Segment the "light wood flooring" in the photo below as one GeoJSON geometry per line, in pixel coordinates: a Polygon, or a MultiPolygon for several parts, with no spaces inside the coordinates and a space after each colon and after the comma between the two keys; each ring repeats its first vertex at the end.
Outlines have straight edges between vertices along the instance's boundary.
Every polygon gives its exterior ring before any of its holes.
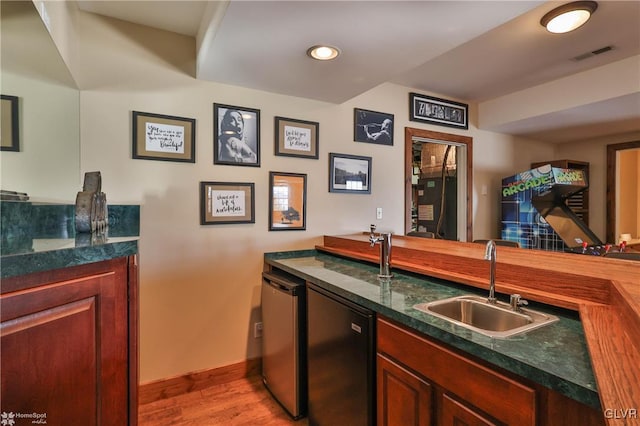
{"type": "Polygon", "coordinates": [[[306,418],[294,421],[276,401],[266,389],[261,380],[260,376],[256,375],[184,394],[170,398],[152,402],[139,407],[139,426],[207,426],[222,425],[299,426],[305,426],[309,424],[306,418]]]}

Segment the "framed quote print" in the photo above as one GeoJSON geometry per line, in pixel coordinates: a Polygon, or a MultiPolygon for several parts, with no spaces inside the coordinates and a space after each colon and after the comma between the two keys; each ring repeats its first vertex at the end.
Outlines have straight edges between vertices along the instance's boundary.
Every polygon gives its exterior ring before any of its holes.
{"type": "Polygon", "coordinates": [[[318,159],[319,155],[318,147],[319,145],[319,123],[310,121],[299,120],[281,117],[275,117],[275,155],[305,158],[318,159]]]}
{"type": "Polygon", "coordinates": [[[220,182],[200,182],[200,221],[201,225],[233,224],[242,223],[255,223],[255,202],[254,183],[220,182]]]}
{"type": "Polygon", "coordinates": [[[132,155],[134,159],[141,159],[195,163],[195,119],[133,111],[132,131],[133,151],[132,155]]]}

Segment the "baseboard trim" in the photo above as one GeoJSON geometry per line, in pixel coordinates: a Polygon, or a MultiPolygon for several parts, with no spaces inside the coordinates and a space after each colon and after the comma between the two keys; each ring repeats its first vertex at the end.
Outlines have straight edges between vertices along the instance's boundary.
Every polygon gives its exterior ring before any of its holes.
{"type": "Polygon", "coordinates": [[[140,385],[138,391],[139,404],[141,405],[195,391],[204,389],[214,385],[223,384],[235,380],[259,374],[261,367],[261,357],[244,361],[236,364],[195,372],[180,376],[145,383],[140,385]]]}

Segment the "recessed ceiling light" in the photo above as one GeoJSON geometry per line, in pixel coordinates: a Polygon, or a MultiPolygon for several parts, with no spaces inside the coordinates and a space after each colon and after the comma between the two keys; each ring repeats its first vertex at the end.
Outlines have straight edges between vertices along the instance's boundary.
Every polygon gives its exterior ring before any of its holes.
{"type": "Polygon", "coordinates": [[[335,47],[323,45],[317,45],[311,47],[306,51],[307,55],[314,59],[319,60],[331,60],[336,58],[340,54],[340,50],[335,47]]]}
{"type": "Polygon", "coordinates": [[[550,33],[564,33],[572,31],[583,25],[590,17],[593,12],[597,9],[598,5],[595,1],[577,1],[557,7],[543,16],[540,22],[550,33]]]}

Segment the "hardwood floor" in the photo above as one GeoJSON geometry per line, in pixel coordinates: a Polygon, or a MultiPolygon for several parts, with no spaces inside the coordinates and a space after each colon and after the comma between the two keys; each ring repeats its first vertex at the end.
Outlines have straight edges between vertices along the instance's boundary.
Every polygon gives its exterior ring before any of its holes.
{"type": "Polygon", "coordinates": [[[251,376],[215,386],[142,405],[139,408],[139,426],[195,426],[236,425],[287,426],[291,425],[300,426],[305,426],[309,424],[306,418],[294,421],[276,401],[265,388],[259,376],[251,376]]]}

